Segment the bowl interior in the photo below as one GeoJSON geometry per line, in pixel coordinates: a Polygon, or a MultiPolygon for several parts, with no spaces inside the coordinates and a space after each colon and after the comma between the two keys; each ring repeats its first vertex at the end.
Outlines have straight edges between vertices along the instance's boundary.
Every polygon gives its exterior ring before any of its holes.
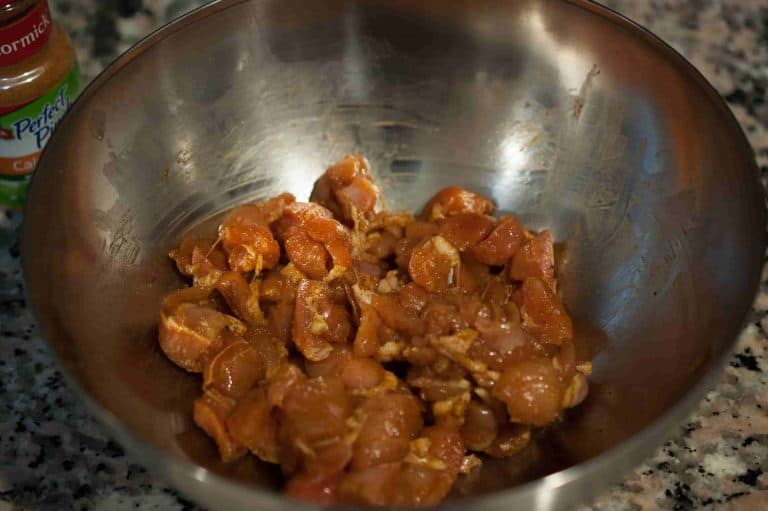
{"type": "Polygon", "coordinates": [[[23,248],[29,293],[47,338],[78,385],[134,435],[168,453],[256,486],[273,487],[279,482],[274,470],[250,462],[221,466],[212,444],[191,423],[191,404],[200,383],[164,359],[155,342],[160,298],[181,283],[165,253],[190,229],[204,224],[232,205],[286,191],[305,199],[323,167],[347,152],[363,152],[370,159],[390,208],[417,209],[437,188],[454,183],[491,196],[503,211],[515,212],[529,226],[551,229],[568,247],[563,282],[566,303],[595,356],[590,399],[519,460],[486,464],[482,475],[456,489],[459,496],[501,489],[587,460],[622,442],[674,407],[731,344],[748,309],[758,279],[764,244],[765,213],[751,152],[726,107],[693,69],[658,41],[598,7],[578,2],[518,1],[342,1],[257,0],[218,2],[163,30],[119,60],[91,86],[62,123],[40,163],[26,217],[23,248]]]}

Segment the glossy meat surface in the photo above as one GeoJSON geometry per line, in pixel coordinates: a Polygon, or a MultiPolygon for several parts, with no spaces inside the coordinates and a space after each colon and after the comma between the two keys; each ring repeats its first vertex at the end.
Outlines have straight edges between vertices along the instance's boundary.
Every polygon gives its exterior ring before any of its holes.
{"type": "Polygon", "coordinates": [[[366,158],[351,154],[328,168],[316,183],[309,203],[297,202],[290,193],[233,209],[223,218],[216,237],[185,239],[170,255],[191,286],[167,296],[160,315],[159,344],[168,358],[184,370],[202,374],[202,391],[193,408],[194,421],[215,441],[224,462],[250,455],[281,467],[288,496],[324,504],[343,503],[382,506],[431,506],[446,498],[457,479],[477,469],[484,457],[510,458],[527,448],[535,431],[555,423],[565,409],[577,406],[588,396],[589,361],[578,359],[571,320],[559,296],[552,233],[530,233],[512,216],[495,217],[492,200],[456,186],[442,189],[429,199],[419,215],[377,210],[379,191],[366,158]]]}

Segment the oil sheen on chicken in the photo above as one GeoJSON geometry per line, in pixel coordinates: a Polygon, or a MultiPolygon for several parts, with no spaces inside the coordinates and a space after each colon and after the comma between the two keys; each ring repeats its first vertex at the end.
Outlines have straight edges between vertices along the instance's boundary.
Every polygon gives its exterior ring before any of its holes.
{"type": "Polygon", "coordinates": [[[579,405],[587,396],[590,362],[577,359],[572,322],[559,296],[551,232],[529,232],[511,215],[495,216],[492,200],[456,186],[439,190],[418,214],[378,210],[379,192],[366,159],[350,154],[329,168],[318,180],[308,203],[299,202],[289,193],[231,210],[210,238],[185,238],[170,256],[191,285],[166,297],[160,314],[159,345],[170,360],[184,370],[201,374],[201,394],[192,407],[195,422],[216,442],[222,459],[228,462],[248,455],[279,465],[285,477],[284,492],[291,497],[323,504],[341,503],[380,506],[430,506],[444,499],[457,479],[478,468],[486,457],[513,457],[531,443],[532,433],[557,421],[564,409],[579,405]]]}

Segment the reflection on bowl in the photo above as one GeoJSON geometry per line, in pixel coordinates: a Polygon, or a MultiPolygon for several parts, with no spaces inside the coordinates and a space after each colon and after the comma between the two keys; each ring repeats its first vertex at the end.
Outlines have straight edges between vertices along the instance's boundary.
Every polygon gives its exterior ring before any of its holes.
{"type": "Polygon", "coordinates": [[[606,339],[595,360],[590,399],[540,446],[549,463],[487,464],[481,475],[461,488],[462,507],[503,506],[559,510],[587,496],[647,455],[703,395],[739,331],[757,286],[765,241],[765,208],[750,148],[722,100],[691,66],[657,39],[609,11],[585,2],[491,0],[481,5],[459,1],[327,0],[308,4],[297,0],[220,0],[154,34],[115,63],[90,86],[57,130],[38,167],[27,209],[22,246],[30,299],[44,332],[76,388],[114,436],[140,460],[208,509],[305,507],[275,494],[276,475],[258,465],[221,466],[212,445],[190,422],[190,407],[199,383],[164,360],[153,338],[160,299],[180,282],[165,254],[189,230],[237,203],[288,191],[305,200],[322,167],[344,153],[365,152],[392,208],[415,210],[429,193],[450,182],[493,197],[501,210],[515,211],[527,226],[552,229],[557,239],[567,241],[568,261],[563,286],[566,302],[587,336],[606,339]]]}

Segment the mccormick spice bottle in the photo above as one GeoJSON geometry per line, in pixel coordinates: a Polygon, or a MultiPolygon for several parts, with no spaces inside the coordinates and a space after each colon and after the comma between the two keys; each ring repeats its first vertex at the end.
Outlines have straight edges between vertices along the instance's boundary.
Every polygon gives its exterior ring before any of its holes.
{"type": "Polygon", "coordinates": [[[0,0],[0,205],[18,207],[23,204],[30,178],[42,150],[57,123],[77,96],[80,85],[79,73],[72,44],[64,30],[51,20],[47,0],[0,0]]]}

